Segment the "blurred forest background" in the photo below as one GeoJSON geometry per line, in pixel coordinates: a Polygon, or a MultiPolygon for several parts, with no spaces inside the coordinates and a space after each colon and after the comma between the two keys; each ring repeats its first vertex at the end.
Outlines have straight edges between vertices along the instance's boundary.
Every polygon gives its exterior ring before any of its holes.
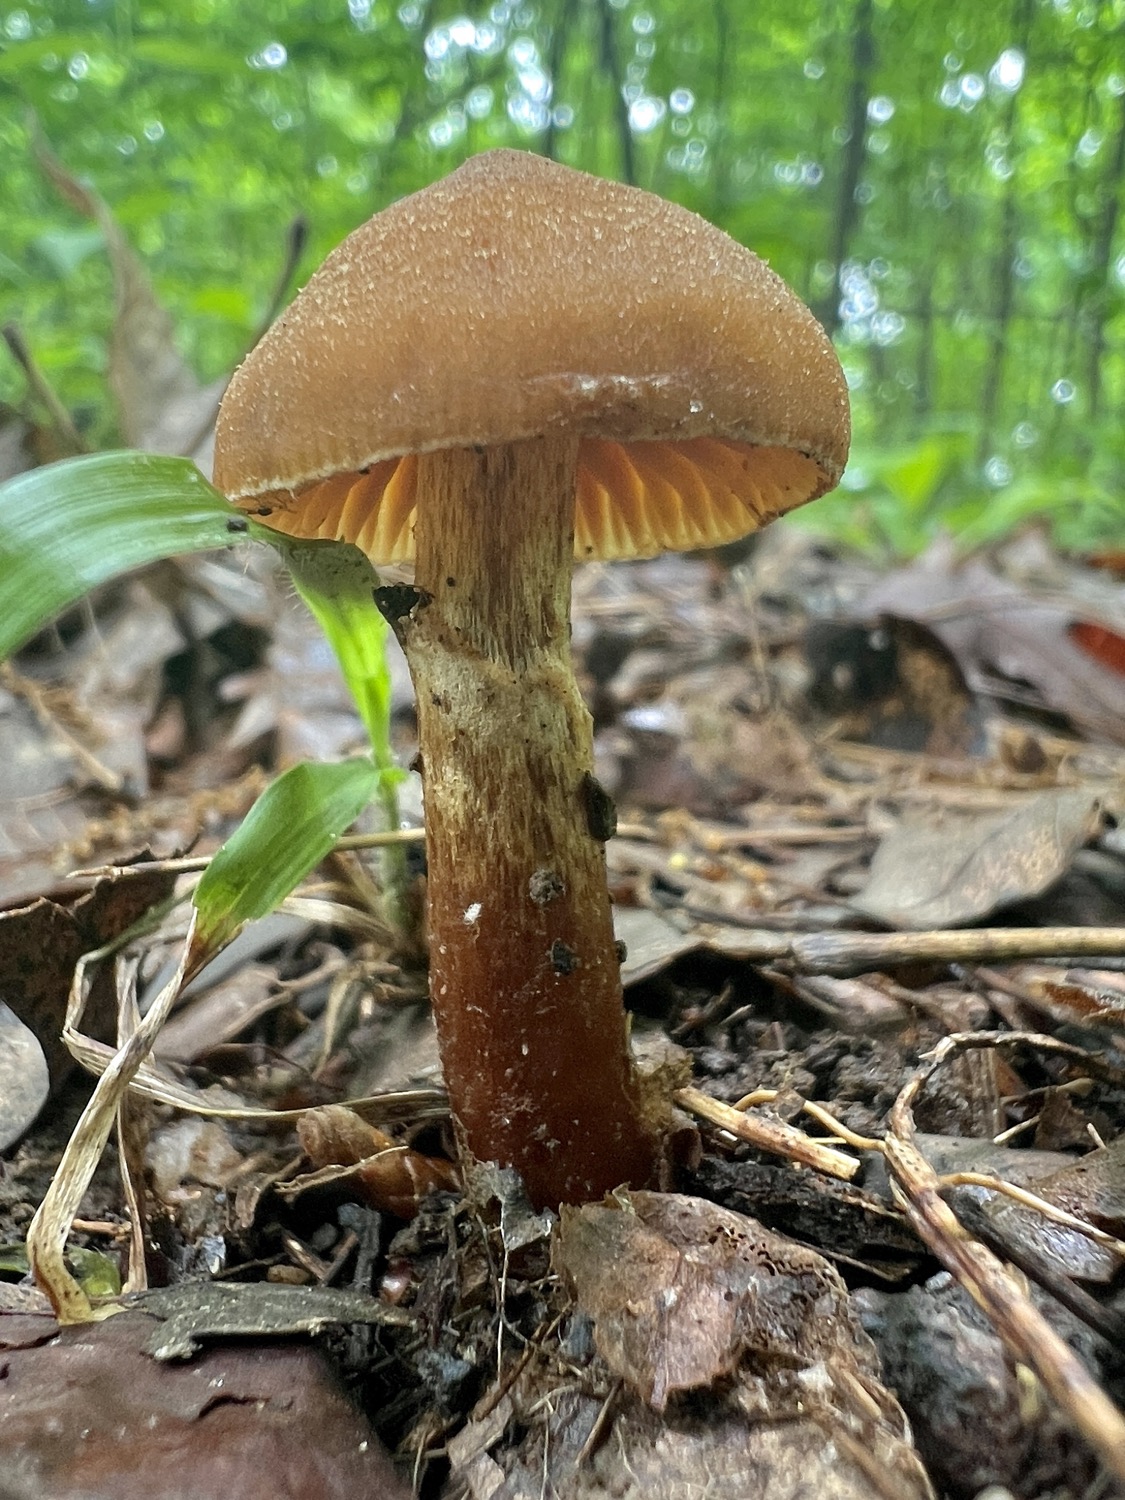
{"type": "MultiPolygon", "coordinates": [[[[33,147],[38,130],[70,171],[95,189],[148,269],[198,380],[219,381],[243,354],[270,303],[294,218],[308,221],[295,284],[359,221],[485,148],[512,144],[648,188],[697,210],[767,258],[811,304],[836,339],[853,393],[857,443],[842,493],[812,510],[808,520],[864,545],[908,554],[944,528],[971,545],[1045,516],[1062,544],[1081,548],[1121,539],[1123,523],[1125,356],[1125,5],[1119,0],[756,0],[270,0],[28,0],[0,11],[0,322],[17,325],[43,375],[94,447],[122,439],[106,380],[115,302],[102,227],[78,215],[47,177],[33,147]]],[[[0,349],[0,400],[28,409],[27,382],[17,364],[0,349]]]]}

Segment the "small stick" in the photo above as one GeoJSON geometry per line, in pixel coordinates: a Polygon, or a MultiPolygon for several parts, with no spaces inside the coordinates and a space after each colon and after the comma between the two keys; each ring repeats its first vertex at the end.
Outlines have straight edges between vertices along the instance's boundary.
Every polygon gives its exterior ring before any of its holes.
{"type": "Polygon", "coordinates": [[[926,1057],[931,1070],[937,1066],[956,1050],[1016,1046],[1026,1046],[1036,1050],[1054,1053],[1081,1064],[1090,1075],[1107,1082],[1119,1084],[1125,1082],[1125,1072],[1106,1061],[1104,1057],[1083,1047],[1043,1033],[1021,1032],[980,1031],[976,1032],[953,1032],[944,1037],[926,1057]]]}
{"type": "Polygon", "coordinates": [[[801,1163],[839,1179],[849,1181],[855,1176],[860,1164],[857,1160],[780,1121],[746,1114],[691,1087],[677,1090],[673,1098],[681,1107],[757,1148],[801,1163]]]}
{"type": "Polygon", "coordinates": [[[354,1231],[349,1229],[342,1237],[340,1243],[331,1260],[327,1265],[321,1281],[322,1285],[331,1285],[339,1274],[348,1258],[359,1246],[359,1238],[354,1231]]]}
{"type": "Polygon", "coordinates": [[[920,1238],[976,1302],[1015,1358],[1033,1371],[1062,1412],[1091,1445],[1104,1465],[1120,1481],[1125,1481],[1125,1419],[1079,1359],[1050,1326],[992,1251],[970,1236],[941,1196],[941,1179],[916,1147],[912,1105],[925,1082],[952,1050],[946,1038],[907,1083],[892,1108],[884,1150],[895,1200],[920,1238]]]}
{"type": "Polygon", "coordinates": [[[991,1249],[1016,1267],[1112,1345],[1125,1346],[1125,1315],[1104,1306],[1055,1267],[1047,1257],[1027,1244],[1007,1235],[990,1217],[979,1202],[961,1196],[956,1202],[956,1211],[964,1226],[991,1249]]]}
{"type": "Polygon", "coordinates": [[[610,1389],[574,1461],[574,1470],[579,1470],[586,1463],[601,1441],[608,1427],[612,1408],[624,1385],[623,1379],[619,1378],[610,1389]]]}
{"type": "Polygon", "coordinates": [[[1038,1213],[1043,1217],[1081,1234],[1120,1258],[1125,1259],[1125,1242],[1074,1215],[1032,1192],[989,1173],[970,1171],[959,1171],[939,1176],[938,1183],[942,1192],[961,1186],[973,1186],[1000,1193],[1025,1208],[1038,1213]]]}
{"type": "Polygon", "coordinates": [[[6,323],[0,332],[13,358],[20,367],[32,392],[46,409],[59,437],[77,454],[90,452],[90,447],[74,424],[72,417],[36,363],[20,327],[14,322],[6,323]]]}
{"type": "Polygon", "coordinates": [[[1125,927],[1060,927],[1056,928],[994,928],[878,934],[847,932],[808,934],[793,938],[789,955],[799,971],[845,977],[905,963],[952,963],[1005,962],[1019,959],[1068,956],[1125,956],[1125,927]]]}
{"type": "MultiPolygon", "coordinates": [[[[167,873],[194,873],[206,870],[212,856],[186,856],[161,860],[135,862],[124,866],[109,864],[76,870],[69,873],[67,879],[86,879],[121,878],[142,873],[160,872],[167,873]]],[[[424,841],[424,828],[410,828],[355,835],[345,835],[339,838],[333,846],[332,852],[380,847],[390,845],[420,843],[424,841]]]]}
{"type": "MultiPolygon", "coordinates": [[[[879,1139],[863,1136],[855,1132],[838,1120],[822,1106],[814,1102],[801,1098],[801,1110],[821,1124],[842,1142],[860,1150],[882,1151],[882,1143],[879,1139]]],[[[756,1090],[736,1101],[732,1107],[742,1112],[758,1104],[772,1103],[780,1096],[781,1090],[763,1089],[756,1090]]]]}

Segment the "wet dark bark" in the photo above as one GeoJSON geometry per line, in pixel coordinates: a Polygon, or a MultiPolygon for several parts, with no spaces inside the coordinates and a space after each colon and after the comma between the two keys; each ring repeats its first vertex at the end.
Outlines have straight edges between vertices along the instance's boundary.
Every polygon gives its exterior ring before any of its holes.
{"type": "Polygon", "coordinates": [[[831,337],[840,325],[839,307],[840,273],[849,253],[859,218],[858,188],[866,151],[867,107],[876,54],[873,24],[873,0],[856,0],[851,35],[851,68],[844,123],[847,137],[839,172],[839,194],[830,238],[829,257],[835,269],[835,278],[830,292],[814,310],[831,337]]]}
{"type": "MultiPolygon", "coordinates": [[[[1017,256],[1020,225],[1020,199],[1023,191],[1018,172],[1013,170],[1007,181],[1003,198],[997,244],[992,270],[992,288],[990,313],[993,329],[990,351],[982,383],[977,459],[983,465],[995,443],[995,427],[1000,404],[1010,340],[1016,288],[1015,263],[1017,256]]],[[[1031,0],[1017,0],[1013,21],[1017,45],[1027,58],[1032,14],[1031,0]]],[[[1010,158],[1014,153],[1015,134],[1017,129],[1019,91],[1009,94],[1004,113],[1004,133],[1010,158]]]]}

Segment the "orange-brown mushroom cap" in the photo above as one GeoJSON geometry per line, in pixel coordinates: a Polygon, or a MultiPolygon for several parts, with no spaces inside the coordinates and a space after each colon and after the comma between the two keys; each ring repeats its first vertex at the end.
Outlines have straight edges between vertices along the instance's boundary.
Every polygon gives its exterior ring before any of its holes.
{"type": "Polygon", "coordinates": [[[235,374],[219,413],[215,483],[244,508],[269,511],[268,524],[303,537],[342,538],[357,543],[377,565],[411,559],[416,454],[571,433],[580,437],[575,550],[577,557],[635,557],[729,542],[835,486],[846,460],[850,435],[846,384],[829,339],[803,304],[760,259],[697,215],[641,190],[598,179],[526,153],[502,149],[473,158],[446,178],[382,211],[344,240],[235,374]]]}

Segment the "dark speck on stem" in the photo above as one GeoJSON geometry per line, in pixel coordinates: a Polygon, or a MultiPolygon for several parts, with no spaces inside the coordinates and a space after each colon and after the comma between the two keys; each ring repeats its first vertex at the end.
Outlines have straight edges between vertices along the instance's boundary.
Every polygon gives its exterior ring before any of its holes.
{"type": "Polygon", "coordinates": [[[617,813],[612,797],[592,774],[586,773],[583,777],[580,790],[584,806],[588,830],[592,838],[604,842],[613,837],[617,827],[617,813]]]}
{"type": "Polygon", "coordinates": [[[576,952],[562,941],[556,939],[552,944],[550,951],[550,959],[552,967],[555,973],[562,976],[570,975],[579,966],[581,961],[576,952]]]}
{"type": "Polygon", "coordinates": [[[412,614],[416,608],[423,607],[431,601],[432,596],[410,584],[394,584],[376,587],[373,591],[374,602],[382,615],[396,632],[401,621],[412,614]]]}

